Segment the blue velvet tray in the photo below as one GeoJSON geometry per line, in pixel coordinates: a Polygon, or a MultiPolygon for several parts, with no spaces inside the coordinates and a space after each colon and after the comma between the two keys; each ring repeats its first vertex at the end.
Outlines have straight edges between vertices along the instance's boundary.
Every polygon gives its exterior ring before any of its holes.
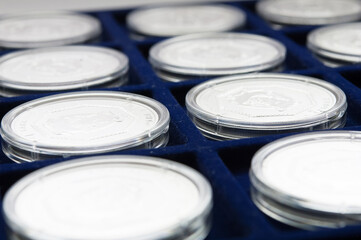
{"type": "MultiPolygon", "coordinates": [[[[161,102],[168,108],[171,115],[170,134],[170,140],[167,147],[145,150],[129,150],[116,153],[117,154],[132,154],[158,156],[186,164],[196,169],[208,178],[212,185],[214,192],[214,212],[212,229],[207,239],[245,239],[357,239],[361,239],[361,226],[353,226],[340,229],[320,230],[311,232],[290,227],[275,221],[260,212],[252,202],[250,196],[250,185],[248,173],[252,156],[261,146],[286,135],[274,135],[263,137],[219,142],[206,139],[200,133],[187,116],[184,104],[185,95],[190,88],[207,79],[194,79],[180,83],[164,82],[157,77],[147,59],[148,51],[153,44],[159,42],[162,38],[151,38],[140,41],[134,41],[129,36],[129,31],[125,25],[125,16],[130,10],[90,12],[103,23],[103,33],[99,42],[93,45],[106,46],[123,51],[130,58],[130,82],[125,86],[109,90],[133,92],[149,96],[161,102]]],[[[348,100],[348,117],[346,125],[343,129],[361,130],[361,78],[361,65],[350,65],[337,68],[326,67],[312,56],[305,46],[306,34],[315,27],[286,27],[280,30],[273,30],[265,21],[258,17],[254,10],[255,0],[229,3],[244,10],[247,14],[247,27],[241,31],[269,36],[282,42],[288,49],[284,72],[300,74],[321,78],[338,86],[346,93],[348,100]]],[[[0,151],[0,199],[11,185],[21,177],[39,168],[65,160],[56,159],[18,165],[12,162],[0,151]]],[[[17,105],[47,95],[38,94],[8,98],[0,98],[0,117],[17,105]]],[[[4,219],[0,216],[0,239],[6,239],[4,219]]],[[[1,51],[1,55],[11,51],[1,51]]]]}

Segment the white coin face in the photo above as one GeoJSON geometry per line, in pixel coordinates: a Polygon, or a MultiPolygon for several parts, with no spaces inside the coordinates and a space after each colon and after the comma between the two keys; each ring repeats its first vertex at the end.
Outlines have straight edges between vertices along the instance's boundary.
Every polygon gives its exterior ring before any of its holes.
{"type": "Polygon", "coordinates": [[[248,34],[240,34],[221,33],[217,34],[204,34],[174,38],[169,40],[164,41],[152,47],[150,51],[150,60],[154,67],[174,73],[193,75],[215,75],[241,73],[268,69],[279,65],[285,58],[286,50],[282,44],[272,39],[256,35],[248,34]]]}
{"type": "MultiPolygon", "coordinates": [[[[231,77],[229,81],[227,78],[207,82],[191,90],[187,96],[187,109],[194,115],[199,117],[204,113],[208,115],[210,119],[217,119],[218,123],[226,124],[231,123],[238,126],[266,129],[273,127],[282,128],[294,126],[302,127],[299,124],[307,125],[326,120],[334,113],[330,114],[339,104],[340,95],[344,102],[345,97],[342,91],[335,86],[320,80],[299,76],[283,74],[256,74],[242,77],[231,77]]],[[[202,117],[204,121],[207,121],[206,117],[202,117]]]]}
{"type": "Polygon", "coordinates": [[[12,48],[23,48],[46,47],[84,42],[93,38],[100,34],[101,30],[100,24],[98,20],[90,16],[80,14],[60,13],[41,13],[37,14],[29,14],[4,18],[0,20],[0,46],[12,48]]]}
{"type": "Polygon", "coordinates": [[[257,9],[259,14],[268,20],[274,22],[284,24],[315,25],[320,24],[338,23],[358,20],[361,16],[361,3],[356,0],[266,0],[258,2],[257,9]]]}
{"type": "Polygon", "coordinates": [[[337,133],[331,138],[325,135],[324,139],[321,134],[313,139],[295,142],[291,144],[284,145],[266,156],[258,166],[259,167],[257,175],[261,177],[263,183],[277,191],[297,199],[310,205],[317,205],[322,210],[333,211],[341,213],[352,213],[356,210],[360,214],[361,204],[361,193],[360,186],[361,178],[359,171],[361,164],[361,143],[359,134],[355,134],[356,138],[351,135],[337,138],[337,133]]]}
{"type": "Polygon", "coordinates": [[[5,116],[2,123],[3,134],[10,136],[16,143],[21,142],[26,142],[29,146],[33,145],[46,151],[65,154],[67,153],[83,153],[95,151],[100,152],[106,150],[129,148],[140,140],[146,142],[154,138],[151,133],[160,127],[160,132],[164,131],[168,126],[169,116],[167,111],[163,105],[156,101],[139,95],[111,92],[90,92],[88,93],[60,94],[26,103],[14,109],[5,116]],[[161,116],[161,110],[162,112],[166,116],[161,116]]]}
{"type": "Polygon", "coordinates": [[[317,54],[334,59],[338,60],[354,62],[361,62],[361,23],[350,23],[348,24],[343,24],[339,25],[320,28],[313,31],[309,34],[307,43],[309,48],[317,54]]]}
{"type": "Polygon", "coordinates": [[[28,50],[6,55],[0,58],[0,78],[2,85],[11,88],[33,90],[50,90],[71,89],[98,84],[113,80],[128,68],[128,58],[120,52],[111,49],[99,47],[69,46],[68,47],[44,48],[37,50],[28,50]]]}
{"type": "Polygon", "coordinates": [[[182,168],[186,167],[180,164],[179,171],[168,168],[172,163],[162,162],[154,164],[154,158],[140,157],[141,162],[137,162],[136,157],[124,156],[113,156],[101,158],[89,158],[88,163],[77,166],[61,168],[57,171],[40,176],[27,184],[8,205],[11,205],[11,214],[16,217],[18,225],[27,232],[35,233],[39,236],[50,238],[73,239],[130,239],[162,233],[168,233],[167,228],[173,230],[183,223],[199,209],[201,199],[199,187],[195,180],[206,181],[197,172],[197,179],[192,179],[182,173],[182,168]]]}
{"type": "Polygon", "coordinates": [[[157,36],[173,36],[204,32],[216,32],[233,30],[244,25],[246,20],[245,13],[241,10],[237,8],[225,5],[187,5],[185,6],[178,6],[160,7],[136,10],[127,17],[127,25],[133,30],[144,35],[157,36]]]}

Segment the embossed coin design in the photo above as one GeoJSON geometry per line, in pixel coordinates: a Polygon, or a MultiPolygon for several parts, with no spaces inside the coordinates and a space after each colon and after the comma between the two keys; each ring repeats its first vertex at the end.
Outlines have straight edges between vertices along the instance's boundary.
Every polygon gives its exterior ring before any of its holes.
{"type": "Polygon", "coordinates": [[[273,142],[260,149],[255,155],[252,160],[250,175],[253,191],[253,199],[257,206],[266,214],[275,219],[294,226],[309,229],[320,227],[336,228],[354,224],[360,224],[361,214],[361,177],[358,171],[361,167],[361,133],[354,131],[327,131],[314,133],[300,134],[273,142]]]}
{"type": "Polygon", "coordinates": [[[195,124],[205,136],[219,140],[251,137],[288,132],[303,131],[319,129],[337,128],[343,125],[345,121],[345,113],[347,106],[345,93],[336,86],[321,80],[309,77],[297,75],[264,73],[260,74],[241,75],[214,79],[198,85],[191,89],[186,95],[186,105],[188,113],[195,124]]]}
{"type": "Polygon", "coordinates": [[[48,47],[81,43],[91,40],[99,36],[101,32],[101,26],[99,21],[95,18],[88,15],[75,13],[63,12],[51,12],[47,13],[38,13],[19,15],[14,15],[6,16],[0,19],[0,47],[9,48],[29,48],[48,47]]]}
{"type": "Polygon", "coordinates": [[[82,46],[66,46],[64,47],[44,48],[32,50],[19,51],[5,55],[0,58],[0,85],[8,90],[31,93],[31,91],[52,91],[76,89],[109,84],[116,80],[118,85],[124,84],[127,79],[128,63],[128,59],[125,55],[118,51],[104,47],[82,46]]]}
{"type": "Polygon", "coordinates": [[[347,24],[342,24],[319,28],[311,32],[308,36],[307,41],[307,47],[317,55],[328,58],[332,60],[336,60],[341,61],[352,63],[361,62],[361,23],[349,23],[347,24]]]}
{"type": "Polygon", "coordinates": [[[186,240],[203,240],[210,230],[210,217],[212,209],[212,190],[207,180],[195,170],[182,164],[163,159],[143,156],[114,155],[85,158],[68,161],[43,168],[30,174],[14,184],[6,194],[3,205],[6,221],[15,239],[27,239],[38,240],[42,239],[119,240],[158,240],[163,239],[186,240]]]}
{"type": "Polygon", "coordinates": [[[361,3],[357,0],[284,0],[265,0],[263,1],[259,1],[256,6],[258,14],[270,22],[287,25],[316,25],[331,24],[355,21],[361,19],[361,3]]]}
{"type": "Polygon", "coordinates": [[[170,120],[168,110],[160,103],[147,97],[130,93],[106,91],[93,91],[89,92],[78,92],[63,94],[59,94],[34,100],[16,107],[5,115],[1,123],[3,146],[3,151],[13,160],[17,162],[41,160],[52,157],[64,157],[76,155],[94,154],[132,148],[152,148],[163,146],[168,142],[167,133],[170,120]]]}
{"type": "Polygon", "coordinates": [[[165,37],[181,35],[204,32],[217,32],[234,30],[243,26],[247,20],[244,12],[238,8],[227,5],[214,4],[212,5],[181,5],[161,7],[155,7],[136,10],[130,13],[127,17],[127,26],[136,33],[144,35],[153,36],[165,37]]]}
{"type": "MultiPolygon", "coordinates": [[[[163,72],[170,74],[176,74],[184,76],[217,76],[260,71],[273,68],[281,64],[285,60],[286,50],[282,43],[272,39],[258,35],[239,33],[208,33],[204,34],[189,35],[172,38],[161,42],[155,45],[150,49],[149,60],[161,77],[163,72]]],[[[164,80],[174,80],[169,77],[164,80]]]]}

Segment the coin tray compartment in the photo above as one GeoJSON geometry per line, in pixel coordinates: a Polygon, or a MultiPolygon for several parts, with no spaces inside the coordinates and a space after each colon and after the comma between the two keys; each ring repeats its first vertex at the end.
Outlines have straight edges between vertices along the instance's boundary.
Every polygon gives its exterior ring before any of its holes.
{"type": "Polygon", "coordinates": [[[305,27],[300,29],[296,29],[298,30],[292,29],[282,29],[283,33],[293,41],[297,43],[298,45],[306,47],[307,37],[308,32],[316,28],[314,27],[305,27]]]}
{"type": "MultiPolygon", "coordinates": [[[[105,26],[105,22],[101,21],[100,24],[101,22],[102,31],[100,35],[95,39],[89,42],[90,44],[103,43],[108,42],[112,42],[112,35],[110,29],[106,28],[105,26]]],[[[97,18],[97,13],[95,12],[82,12],[91,16],[97,18]]]]}
{"type": "Polygon", "coordinates": [[[361,69],[359,68],[353,68],[348,67],[340,71],[341,75],[346,79],[354,84],[359,88],[361,88],[361,69]]]}
{"type": "MultiPolygon", "coordinates": [[[[129,57],[130,65],[130,82],[124,86],[107,90],[124,91],[147,95],[163,103],[169,110],[171,116],[170,133],[170,138],[168,146],[157,149],[127,150],[108,154],[129,154],[148,155],[167,158],[190,166],[201,172],[211,182],[214,193],[214,202],[213,225],[207,240],[236,240],[279,239],[285,240],[316,239],[359,239],[361,235],[361,225],[347,227],[339,229],[321,229],[313,232],[293,228],[278,222],[266,216],[253,204],[250,195],[250,184],[248,174],[248,170],[253,155],[259,148],[272,141],[291,134],[281,135],[273,135],[255,138],[225,141],[217,141],[209,140],[202,136],[187,115],[184,103],[184,97],[189,89],[208,79],[196,78],[185,82],[175,83],[163,81],[157,77],[147,59],[149,48],[164,38],[151,38],[136,40],[129,37],[130,32],[125,25],[125,16],[132,9],[95,12],[90,13],[101,21],[103,28],[103,33],[99,41],[90,45],[105,46],[121,50],[129,57]]],[[[286,47],[288,51],[284,72],[312,76],[326,80],[340,87],[346,93],[348,100],[348,117],[346,125],[343,129],[354,130],[361,130],[361,79],[361,65],[349,65],[336,68],[327,67],[313,57],[311,52],[306,49],[305,42],[307,34],[314,27],[288,26],[278,30],[273,28],[256,14],[254,9],[255,1],[238,2],[226,3],[243,9],[246,13],[248,22],[245,29],[238,31],[266,35],[282,42],[286,47]]],[[[0,151],[0,202],[7,189],[17,180],[23,176],[35,170],[65,160],[60,158],[31,163],[17,164],[11,161],[0,151]]],[[[25,102],[55,93],[47,94],[32,94],[23,96],[7,98],[0,98],[0,117],[13,108],[25,102]]],[[[5,239],[5,224],[2,216],[0,216],[0,239],[5,239]]],[[[2,50],[1,55],[14,50],[2,50]]]]}

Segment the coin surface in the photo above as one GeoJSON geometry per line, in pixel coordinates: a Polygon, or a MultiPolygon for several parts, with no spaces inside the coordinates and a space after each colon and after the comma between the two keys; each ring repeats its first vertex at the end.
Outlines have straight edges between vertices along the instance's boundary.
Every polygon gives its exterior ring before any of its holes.
{"type": "Polygon", "coordinates": [[[316,54],[336,60],[344,61],[349,62],[361,62],[361,23],[348,23],[346,24],[341,24],[332,26],[324,27],[316,29],[309,34],[307,40],[307,44],[308,48],[316,54]]]}
{"type": "Polygon", "coordinates": [[[285,0],[265,0],[257,3],[257,12],[264,18],[269,21],[280,24],[301,25],[315,25],[330,24],[346,22],[355,21],[361,18],[361,3],[357,0],[285,0]]]}
{"type": "Polygon", "coordinates": [[[340,97],[342,105],[345,103],[345,95],[339,88],[326,82],[313,78],[288,74],[272,74],[255,74],[240,76],[226,77],[208,81],[193,88],[187,95],[187,106],[191,107],[192,112],[194,107],[198,111],[209,115],[216,116],[219,122],[227,122],[227,120],[237,122],[241,125],[263,128],[277,127],[298,122],[314,121],[316,119],[323,121],[326,113],[340,107],[340,97]]]}
{"type": "Polygon", "coordinates": [[[186,106],[188,114],[194,123],[205,136],[219,140],[244,138],[284,132],[292,132],[319,129],[336,128],[344,124],[344,117],[347,106],[346,97],[342,90],[336,86],[322,80],[304,76],[288,74],[263,73],[259,74],[238,75],[213,79],[200,84],[192,88],[186,95],[186,106]]]}
{"type": "Polygon", "coordinates": [[[57,12],[51,12],[49,13],[26,14],[22,15],[8,16],[0,19],[0,47],[9,48],[29,48],[46,47],[80,43],[90,40],[100,35],[101,31],[101,26],[99,21],[95,18],[88,15],[75,13],[57,12]]]}
{"type": "Polygon", "coordinates": [[[49,91],[73,89],[101,84],[108,82],[126,74],[128,67],[128,59],[123,53],[109,48],[88,46],[66,46],[64,47],[45,48],[30,50],[20,51],[0,57],[0,84],[4,87],[13,89],[26,90],[49,91]]]}
{"type": "Polygon", "coordinates": [[[136,32],[144,35],[153,36],[165,37],[189,34],[193,33],[229,31],[242,27],[246,21],[246,15],[241,9],[227,5],[216,4],[212,5],[182,5],[162,7],[157,7],[135,10],[127,16],[127,24],[130,29],[136,32]]]}
{"type": "Polygon", "coordinates": [[[361,147],[360,132],[350,131],[339,131],[333,132],[328,131],[320,133],[314,133],[302,134],[282,139],[269,144],[259,150],[253,158],[251,169],[253,182],[258,190],[266,194],[271,194],[266,189],[271,189],[275,191],[274,197],[280,200],[283,199],[283,203],[292,205],[296,208],[300,208],[319,211],[324,213],[327,212],[345,214],[361,214],[361,206],[360,175],[357,170],[361,165],[360,157],[361,155],[361,147]],[[257,180],[264,184],[265,188],[261,187],[257,180]]]}
{"type": "Polygon", "coordinates": [[[168,130],[169,116],[167,109],[160,103],[152,99],[139,95],[121,92],[103,91],[93,91],[89,92],[78,92],[63,94],[59,94],[34,100],[19,106],[7,113],[2,120],[2,138],[11,145],[32,152],[32,151],[58,155],[68,154],[73,155],[112,151],[141,145],[154,139],[168,130]]]}
{"type": "Polygon", "coordinates": [[[141,156],[114,155],[79,159],[53,165],[34,172],[18,182],[8,191],[4,205],[8,225],[20,235],[30,239],[98,239],[143,239],[145,235],[147,239],[160,239],[165,236],[169,239],[176,239],[178,235],[186,236],[189,240],[203,239],[209,230],[208,219],[212,206],[212,191],[208,182],[201,174],[187,166],[164,159],[141,156]]]}
{"type": "Polygon", "coordinates": [[[267,37],[252,34],[234,33],[207,33],[176,37],[161,42],[153,46],[150,50],[150,54],[149,59],[154,68],[173,73],[188,75],[196,75],[200,76],[215,75],[223,75],[259,71],[268,69],[276,66],[283,62],[286,54],[286,50],[282,43],[267,37]]]}

